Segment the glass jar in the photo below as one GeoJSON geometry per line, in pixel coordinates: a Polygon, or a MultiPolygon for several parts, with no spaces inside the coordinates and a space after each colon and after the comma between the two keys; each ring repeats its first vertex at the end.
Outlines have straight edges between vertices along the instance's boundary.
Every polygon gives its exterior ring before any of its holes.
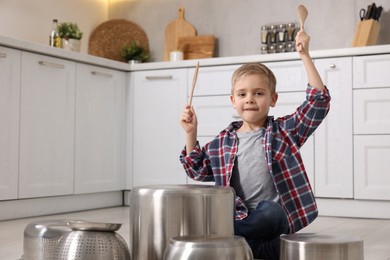
{"type": "Polygon", "coordinates": [[[267,45],[263,45],[262,47],[261,45],[261,54],[267,54],[268,52],[268,46],[267,45]]]}
{"type": "Polygon", "coordinates": [[[276,27],[278,27],[277,32],[277,39],[279,43],[285,42],[287,41],[286,32],[286,24],[280,24],[276,27]]]}
{"type": "Polygon", "coordinates": [[[295,39],[296,24],[294,23],[288,23],[286,28],[287,34],[287,41],[294,41],[295,39]]]}
{"type": "Polygon", "coordinates": [[[267,26],[262,26],[261,29],[261,43],[264,44],[268,44],[269,42],[269,27],[267,26]]]}
{"type": "Polygon", "coordinates": [[[271,25],[270,28],[269,33],[270,37],[269,35],[270,39],[270,43],[276,43],[277,35],[277,26],[275,25],[271,25]]]}

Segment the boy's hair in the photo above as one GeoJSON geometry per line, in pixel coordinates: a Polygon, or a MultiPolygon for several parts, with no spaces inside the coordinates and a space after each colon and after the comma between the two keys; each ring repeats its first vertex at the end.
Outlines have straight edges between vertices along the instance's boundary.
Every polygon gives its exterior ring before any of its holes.
{"type": "Polygon", "coordinates": [[[263,64],[259,63],[248,63],[250,64],[245,64],[240,67],[233,73],[232,80],[231,95],[235,94],[234,93],[234,87],[238,80],[240,80],[243,76],[258,75],[262,77],[265,77],[268,81],[269,87],[273,95],[276,91],[276,79],[273,73],[268,67],[263,64]]]}

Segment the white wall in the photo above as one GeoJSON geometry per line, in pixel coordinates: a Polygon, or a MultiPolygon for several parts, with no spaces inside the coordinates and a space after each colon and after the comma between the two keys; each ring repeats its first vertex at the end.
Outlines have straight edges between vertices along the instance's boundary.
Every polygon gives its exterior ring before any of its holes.
{"type": "Polygon", "coordinates": [[[108,16],[108,0],[0,0],[0,35],[7,36],[33,42],[49,45],[49,35],[52,25],[52,19],[56,18],[61,22],[73,22],[77,23],[84,34],[82,41],[81,52],[87,52],[88,48],[88,41],[90,33],[101,23],[107,20],[108,16]]]}
{"type": "MultiPolygon", "coordinates": [[[[356,23],[360,20],[358,15],[360,8],[372,4],[372,0],[327,0],[323,1],[313,0],[207,0],[110,0],[109,18],[123,18],[128,19],[140,25],[147,33],[152,56],[156,60],[163,60],[164,31],[167,24],[177,18],[177,11],[178,7],[185,7],[185,19],[196,27],[199,35],[204,34],[214,34],[218,39],[219,57],[258,54],[260,53],[260,29],[262,25],[269,23],[292,21],[298,20],[296,8],[299,4],[303,4],[308,8],[309,12],[305,28],[311,36],[311,49],[327,49],[351,47],[356,23]]],[[[390,0],[375,1],[377,5],[382,5],[384,9],[381,19],[381,30],[378,44],[390,44],[390,0]]]]}
{"type": "MultiPolygon", "coordinates": [[[[263,24],[297,20],[296,7],[302,3],[308,8],[309,14],[306,25],[306,30],[312,36],[311,50],[351,47],[354,34],[355,26],[359,19],[358,15],[359,9],[372,3],[372,0],[328,0],[324,1],[312,0],[201,0],[0,0],[0,34],[29,41],[47,44],[53,18],[57,18],[61,21],[68,21],[77,22],[84,33],[82,44],[82,52],[87,52],[89,36],[95,27],[108,19],[124,18],[136,23],[144,29],[148,37],[153,61],[161,61],[163,56],[164,32],[166,25],[177,18],[177,10],[180,6],[186,9],[185,19],[196,27],[199,35],[204,34],[214,34],[218,40],[218,46],[217,53],[219,57],[260,54],[260,28],[263,24]]],[[[375,3],[384,7],[381,19],[381,28],[378,44],[390,44],[390,0],[382,0],[375,3]]]]}

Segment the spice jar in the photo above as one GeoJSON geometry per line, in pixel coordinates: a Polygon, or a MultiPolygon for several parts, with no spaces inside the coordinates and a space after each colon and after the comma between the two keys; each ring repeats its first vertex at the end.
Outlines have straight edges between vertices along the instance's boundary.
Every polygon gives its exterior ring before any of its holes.
{"type": "Polygon", "coordinates": [[[261,54],[267,54],[268,52],[268,46],[267,45],[263,45],[262,47],[261,45],[261,54]]]}
{"type": "Polygon", "coordinates": [[[285,42],[286,40],[286,24],[280,24],[278,25],[277,36],[278,42],[285,42]]]}
{"type": "Polygon", "coordinates": [[[287,26],[286,30],[287,32],[287,41],[294,41],[294,39],[296,27],[295,23],[288,23],[287,26]]]}
{"type": "Polygon", "coordinates": [[[261,29],[261,43],[264,44],[268,44],[269,42],[269,27],[267,26],[262,26],[261,29]]]}
{"type": "Polygon", "coordinates": [[[271,25],[270,28],[269,33],[270,37],[269,35],[270,39],[270,43],[276,43],[277,27],[276,25],[271,25]]]}

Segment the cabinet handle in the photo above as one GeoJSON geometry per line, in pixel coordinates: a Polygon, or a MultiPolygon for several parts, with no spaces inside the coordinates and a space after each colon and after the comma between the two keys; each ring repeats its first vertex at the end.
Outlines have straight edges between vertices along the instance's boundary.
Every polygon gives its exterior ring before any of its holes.
{"type": "Polygon", "coordinates": [[[0,58],[5,58],[3,59],[7,58],[7,54],[3,53],[0,53],[0,58]]]}
{"type": "Polygon", "coordinates": [[[335,69],[336,67],[336,65],[334,64],[329,64],[329,68],[331,69],[335,69]]]}
{"type": "Polygon", "coordinates": [[[157,76],[145,76],[145,79],[148,80],[169,80],[173,78],[173,76],[171,75],[161,75],[157,76]]]}
{"type": "Polygon", "coordinates": [[[104,73],[95,71],[91,71],[91,74],[95,76],[98,76],[108,78],[112,78],[113,76],[112,74],[104,73]]]}
{"type": "Polygon", "coordinates": [[[45,66],[56,68],[60,69],[64,69],[65,67],[66,66],[62,64],[58,64],[44,61],[39,61],[39,64],[45,66]]]}

